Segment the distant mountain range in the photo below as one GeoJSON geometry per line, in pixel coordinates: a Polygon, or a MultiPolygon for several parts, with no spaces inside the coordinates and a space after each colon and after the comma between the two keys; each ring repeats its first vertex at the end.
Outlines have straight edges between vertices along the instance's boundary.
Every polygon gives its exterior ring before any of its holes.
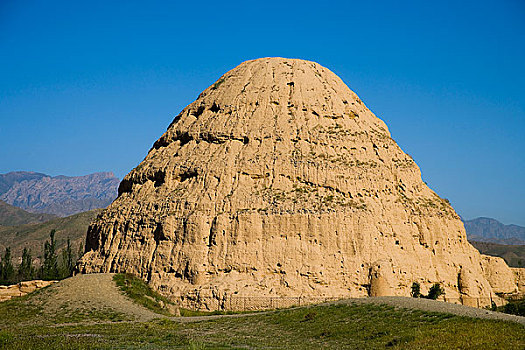
{"type": "Polygon", "coordinates": [[[511,224],[512,225],[506,225],[492,218],[481,217],[471,220],[463,220],[469,241],[489,242],[492,243],[512,245],[525,245],[525,227],[511,224]]]}
{"type": "Polygon", "coordinates": [[[33,213],[45,213],[63,217],[99,208],[106,208],[117,196],[117,191],[120,181],[111,172],[104,172],[75,177],[61,176],[50,176],[45,174],[33,172],[12,172],[5,174],[0,174],[0,200],[33,213]]]}

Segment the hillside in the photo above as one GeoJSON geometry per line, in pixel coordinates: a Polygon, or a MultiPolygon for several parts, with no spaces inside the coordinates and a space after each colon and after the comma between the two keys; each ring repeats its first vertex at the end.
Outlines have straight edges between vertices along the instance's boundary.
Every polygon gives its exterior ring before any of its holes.
{"type": "Polygon", "coordinates": [[[472,220],[463,220],[468,239],[473,241],[484,242],[490,242],[500,244],[522,245],[525,244],[525,227],[511,224],[512,225],[506,225],[494,219],[485,217],[480,217],[472,220]]]}
{"type": "Polygon", "coordinates": [[[40,214],[30,213],[20,208],[12,206],[0,200],[0,226],[11,226],[27,224],[32,224],[41,223],[57,217],[51,214],[40,214]]]}
{"type": "Polygon", "coordinates": [[[22,254],[24,247],[30,248],[32,252],[32,256],[35,258],[42,256],[42,252],[44,243],[49,238],[49,234],[52,229],[56,230],[56,238],[59,250],[65,246],[68,236],[70,239],[76,254],[80,243],[84,244],[88,225],[102,210],[98,209],[73,215],[65,218],[57,218],[43,223],[14,226],[10,226],[0,227],[0,251],[2,255],[6,247],[11,247],[12,250],[13,260],[17,263],[22,254]]]}
{"type": "Polygon", "coordinates": [[[64,217],[78,213],[108,206],[116,197],[119,180],[112,173],[106,172],[73,177],[63,176],[51,176],[39,173],[27,172],[12,172],[0,175],[0,199],[12,205],[34,213],[47,213],[64,217]]]}
{"type": "Polygon", "coordinates": [[[516,267],[525,267],[525,245],[516,245],[498,244],[489,242],[469,241],[471,244],[483,254],[502,257],[506,261],[509,266],[516,267]]]}

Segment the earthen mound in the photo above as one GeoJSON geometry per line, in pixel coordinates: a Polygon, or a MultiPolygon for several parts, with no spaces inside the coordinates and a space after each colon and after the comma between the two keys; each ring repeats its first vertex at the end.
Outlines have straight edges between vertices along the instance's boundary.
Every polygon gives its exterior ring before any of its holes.
{"type": "Polygon", "coordinates": [[[442,283],[449,298],[475,297],[489,303],[495,292],[512,292],[516,290],[515,274],[498,258],[485,259],[468,243],[462,222],[447,200],[442,199],[422,181],[420,170],[412,158],[403,152],[392,138],[387,128],[334,73],[314,62],[293,59],[264,58],[243,63],[225,74],[179,114],[149,152],[146,158],[124,178],[120,185],[118,198],[93,222],[88,231],[85,255],[78,265],[81,272],[129,272],[138,275],[163,294],[192,300],[198,308],[236,296],[260,297],[291,296],[355,297],[369,295],[409,295],[412,282],[420,282],[424,294],[433,283],[442,283]]]}

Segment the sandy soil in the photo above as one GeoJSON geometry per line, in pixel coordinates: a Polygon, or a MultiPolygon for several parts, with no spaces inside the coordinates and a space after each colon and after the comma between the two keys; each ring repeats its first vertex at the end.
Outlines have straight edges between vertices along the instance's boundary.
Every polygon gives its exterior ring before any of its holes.
{"type": "Polygon", "coordinates": [[[62,312],[73,312],[77,310],[109,311],[126,315],[130,320],[139,321],[147,321],[161,316],[135,303],[121,292],[113,280],[114,274],[90,274],[88,275],[79,275],[63,280],[58,283],[47,288],[35,299],[41,302],[45,312],[49,314],[54,314],[62,312]]]}

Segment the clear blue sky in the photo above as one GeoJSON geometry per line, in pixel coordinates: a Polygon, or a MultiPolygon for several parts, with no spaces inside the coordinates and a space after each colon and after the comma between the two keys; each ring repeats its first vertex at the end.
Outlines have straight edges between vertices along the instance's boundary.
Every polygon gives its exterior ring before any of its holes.
{"type": "Polygon", "coordinates": [[[525,224],[525,0],[475,1],[355,1],[305,1],[180,2],[132,1],[42,1],[0,0],[0,173],[18,170],[31,170],[50,174],[79,175],[99,171],[112,171],[121,178],[142,160],[153,143],[164,131],[176,114],[222,74],[245,60],[268,56],[280,56],[313,60],[334,71],[356,92],[373,112],[387,123],[395,140],[421,167],[424,180],[443,197],[449,198],[459,214],[467,218],[490,216],[507,223],[525,224]]]}

